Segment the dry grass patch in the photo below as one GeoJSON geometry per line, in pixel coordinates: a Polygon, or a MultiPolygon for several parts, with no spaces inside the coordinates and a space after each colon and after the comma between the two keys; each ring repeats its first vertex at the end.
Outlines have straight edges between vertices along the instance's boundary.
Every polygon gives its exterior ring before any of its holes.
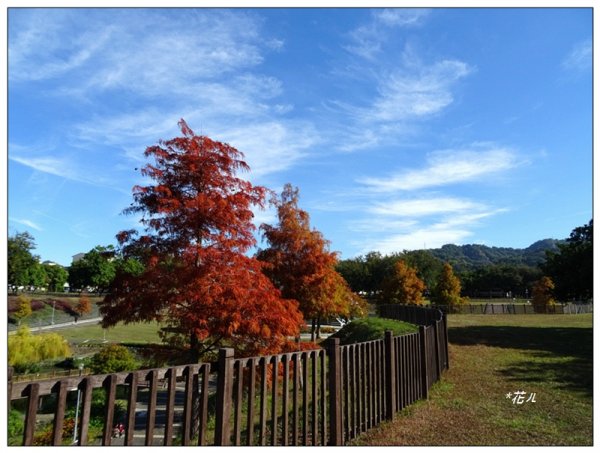
{"type": "Polygon", "coordinates": [[[466,445],[505,446],[530,445],[592,445],[593,434],[592,409],[592,315],[549,317],[545,315],[510,315],[506,321],[490,315],[481,315],[476,319],[469,315],[453,315],[450,319],[450,369],[444,373],[443,380],[432,387],[429,400],[420,402],[399,413],[394,421],[385,423],[365,434],[355,441],[355,445],[416,445],[443,446],[466,445]],[[535,402],[512,403],[505,394],[525,390],[526,397],[535,392],[535,402]]]}

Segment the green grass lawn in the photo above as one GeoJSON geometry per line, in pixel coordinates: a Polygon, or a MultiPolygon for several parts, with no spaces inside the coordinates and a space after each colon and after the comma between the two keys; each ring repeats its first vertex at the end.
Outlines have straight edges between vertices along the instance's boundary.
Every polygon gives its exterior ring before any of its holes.
{"type": "Polygon", "coordinates": [[[489,446],[592,445],[593,437],[592,409],[593,335],[592,326],[593,314],[581,315],[449,315],[450,369],[445,372],[442,380],[431,388],[429,400],[419,402],[399,413],[394,421],[385,423],[358,438],[355,445],[395,445],[428,446],[478,445],[489,446]],[[535,393],[535,401],[514,404],[512,399],[517,391],[525,391],[525,400],[535,393]]]}
{"type": "Polygon", "coordinates": [[[99,324],[86,324],[78,326],[75,325],[65,328],[54,330],[73,344],[80,344],[86,342],[95,342],[107,340],[112,343],[136,343],[140,344],[145,343],[161,343],[158,333],[159,327],[158,323],[153,322],[151,323],[138,323],[125,325],[121,324],[109,329],[102,329],[99,324]]]}

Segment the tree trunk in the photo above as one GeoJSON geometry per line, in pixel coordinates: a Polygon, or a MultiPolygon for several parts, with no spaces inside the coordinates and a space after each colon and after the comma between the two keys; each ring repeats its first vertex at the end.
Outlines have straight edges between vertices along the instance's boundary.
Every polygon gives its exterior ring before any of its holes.
{"type": "Polygon", "coordinates": [[[193,332],[190,336],[190,356],[193,364],[199,362],[200,357],[199,356],[199,343],[197,338],[195,334],[193,332]]]}
{"type": "Polygon", "coordinates": [[[316,323],[316,319],[314,318],[312,319],[311,336],[311,342],[314,342],[315,340],[316,323]]]}
{"type": "Polygon", "coordinates": [[[316,338],[318,339],[322,338],[320,336],[321,318],[322,317],[318,317],[317,320],[316,334],[316,338]]]}

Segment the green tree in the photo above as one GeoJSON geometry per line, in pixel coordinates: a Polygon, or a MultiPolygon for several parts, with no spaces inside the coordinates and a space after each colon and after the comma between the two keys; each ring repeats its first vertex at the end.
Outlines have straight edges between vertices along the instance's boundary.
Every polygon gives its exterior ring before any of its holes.
{"type": "Polygon", "coordinates": [[[49,291],[56,292],[60,292],[64,290],[64,285],[68,280],[68,271],[64,267],[59,265],[43,264],[44,271],[47,277],[47,286],[49,291]]]}
{"type": "Polygon", "coordinates": [[[526,265],[515,265],[504,264],[500,265],[488,265],[480,267],[471,271],[462,273],[461,278],[463,285],[463,294],[473,297],[480,297],[491,291],[495,292],[499,292],[505,295],[508,293],[514,296],[519,295],[525,295],[527,290],[531,287],[534,282],[542,277],[542,273],[538,268],[526,265]]]}
{"type": "Polygon", "coordinates": [[[415,269],[411,267],[403,260],[399,260],[394,267],[394,272],[384,282],[379,297],[379,302],[383,304],[406,304],[423,305],[423,292],[425,288],[424,282],[418,277],[415,269]]]}
{"type": "Polygon", "coordinates": [[[444,305],[448,306],[450,310],[464,302],[461,296],[461,286],[460,281],[454,274],[452,266],[448,263],[444,263],[442,271],[438,278],[437,283],[434,288],[431,295],[431,301],[439,305],[444,305]]]}
{"type": "Polygon", "coordinates": [[[392,274],[396,262],[401,259],[401,255],[396,254],[383,256],[380,252],[371,251],[364,256],[339,261],[335,269],[344,277],[351,289],[355,292],[362,292],[371,295],[378,291],[381,287],[385,278],[392,274]]]}
{"type": "Polygon", "coordinates": [[[28,273],[29,277],[28,280],[28,284],[36,288],[46,288],[48,285],[48,277],[45,270],[45,267],[37,261],[29,268],[28,273]]]}
{"type": "Polygon", "coordinates": [[[115,262],[117,272],[128,274],[134,276],[139,276],[143,274],[145,267],[139,259],[130,257],[125,258],[125,257],[118,256],[115,262]]]}
{"type": "Polygon", "coordinates": [[[593,219],[588,224],[574,229],[565,244],[558,244],[558,252],[547,252],[546,262],[542,266],[544,273],[550,277],[556,286],[555,295],[561,300],[591,300],[593,293],[593,219]]]}
{"type": "Polygon", "coordinates": [[[31,276],[32,268],[38,263],[38,257],[33,255],[31,251],[35,249],[35,244],[33,236],[27,232],[17,233],[13,236],[8,238],[7,249],[7,270],[8,284],[16,286],[26,286],[31,284],[31,276]]]}
{"type": "Polygon", "coordinates": [[[69,283],[72,288],[83,290],[88,287],[95,288],[98,293],[103,292],[110,286],[114,279],[116,274],[115,252],[113,246],[110,245],[106,247],[102,246],[97,246],[84,255],[84,257],[73,264],[69,269],[69,283]]]}
{"type": "Polygon", "coordinates": [[[410,267],[411,266],[416,270],[419,277],[425,284],[427,289],[432,290],[435,288],[439,277],[442,272],[443,262],[437,258],[428,250],[416,250],[412,251],[404,251],[402,257],[410,267]]]}
{"type": "Polygon", "coordinates": [[[132,353],[124,346],[114,344],[112,345],[106,346],[93,356],[90,363],[90,367],[95,374],[103,374],[114,373],[124,371],[128,371],[136,369],[139,365],[132,353]]]}

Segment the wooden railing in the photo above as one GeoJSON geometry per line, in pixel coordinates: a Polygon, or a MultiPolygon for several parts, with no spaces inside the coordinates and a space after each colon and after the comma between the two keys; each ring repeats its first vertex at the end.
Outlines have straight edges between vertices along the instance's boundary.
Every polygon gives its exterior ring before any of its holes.
{"type": "Polygon", "coordinates": [[[421,398],[427,398],[431,386],[448,366],[447,328],[445,315],[439,311],[421,314],[418,309],[393,309],[385,311],[385,316],[423,321],[417,333],[394,337],[392,332],[386,332],[384,339],[341,346],[338,339],[328,339],[327,348],[251,358],[235,358],[232,349],[220,349],[218,362],[104,375],[82,376],[31,382],[14,382],[10,368],[8,378],[9,405],[22,405],[25,415],[22,444],[131,445],[342,445],[385,420],[394,419],[395,413],[421,398]],[[118,423],[124,423],[125,431],[122,437],[114,437],[113,428],[118,423]],[[98,398],[102,415],[94,419],[95,434],[91,434],[92,411],[98,410],[98,398]],[[37,422],[44,418],[52,421],[45,427],[37,422]]]}

